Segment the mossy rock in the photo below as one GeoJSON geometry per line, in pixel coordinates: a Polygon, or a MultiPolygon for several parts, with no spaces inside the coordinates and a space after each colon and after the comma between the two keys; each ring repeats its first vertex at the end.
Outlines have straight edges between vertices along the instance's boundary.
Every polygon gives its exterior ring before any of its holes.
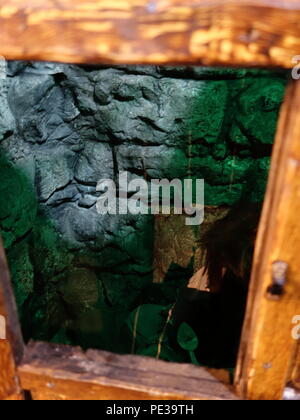
{"type": "Polygon", "coordinates": [[[33,186],[29,182],[25,176],[21,172],[18,168],[6,160],[2,155],[0,158],[0,176],[1,180],[0,187],[0,194],[1,198],[0,203],[0,229],[4,242],[5,248],[9,248],[17,239],[21,238],[29,232],[33,227],[37,211],[37,204],[33,186]]]}

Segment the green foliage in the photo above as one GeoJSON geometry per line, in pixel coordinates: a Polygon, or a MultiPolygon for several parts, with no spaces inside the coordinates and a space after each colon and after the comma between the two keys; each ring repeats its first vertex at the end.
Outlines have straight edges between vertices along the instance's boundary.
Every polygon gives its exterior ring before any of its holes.
{"type": "Polygon", "coordinates": [[[145,356],[149,357],[158,358],[162,360],[173,362],[179,362],[181,361],[178,355],[176,355],[175,351],[171,348],[165,343],[164,343],[159,353],[159,358],[158,355],[158,348],[157,344],[149,346],[141,351],[140,351],[139,355],[141,356],[145,356]]]}
{"type": "Polygon", "coordinates": [[[131,343],[131,353],[144,356],[148,356],[168,361],[179,362],[183,361],[182,356],[172,349],[169,342],[168,329],[170,322],[169,313],[171,306],[166,307],[159,305],[146,304],[139,307],[131,313],[126,323],[127,329],[127,337],[130,337],[131,343]]]}
{"type": "Polygon", "coordinates": [[[194,353],[194,351],[198,348],[199,344],[198,338],[196,334],[192,328],[186,323],[182,323],[179,328],[178,331],[177,339],[180,346],[185,350],[189,352],[191,358],[191,362],[194,364],[199,365],[199,364],[194,353]]]}
{"type": "Polygon", "coordinates": [[[130,331],[132,338],[132,353],[141,354],[147,347],[156,346],[155,357],[158,351],[158,340],[166,321],[167,309],[159,305],[149,304],[142,305],[130,314],[129,318],[126,323],[130,331]]]}
{"type": "Polygon", "coordinates": [[[199,345],[197,336],[192,328],[186,323],[182,323],[179,328],[178,333],[178,342],[183,349],[190,352],[190,351],[194,351],[198,348],[198,344],[199,345]]]}

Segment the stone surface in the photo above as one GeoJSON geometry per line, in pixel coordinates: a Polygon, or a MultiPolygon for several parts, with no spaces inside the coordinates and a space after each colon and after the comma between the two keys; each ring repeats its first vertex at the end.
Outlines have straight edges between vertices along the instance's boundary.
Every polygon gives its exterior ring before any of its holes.
{"type": "Polygon", "coordinates": [[[167,306],[175,297],[178,286],[166,285],[165,289],[152,288],[154,260],[155,262],[155,281],[162,282],[174,263],[177,269],[169,272],[184,282],[191,273],[190,258],[200,261],[199,247],[199,232],[193,232],[172,219],[160,226],[154,242],[154,218],[150,216],[103,216],[98,214],[95,205],[100,193],[96,191],[97,182],[102,178],[117,179],[119,171],[129,171],[129,180],[137,177],[149,181],[154,178],[204,178],[206,183],[205,199],[208,206],[232,205],[241,199],[261,202],[264,194],[277,116],[284,92],[287,75],[267,71],[175,67],[130,66],[104,67],[80,66],[48,63],[10,62],[6,79],[0,79],[0,228],[8,255],[25,337],[46,340],[57,340],[112,350],[118,349],[118,336],[123,320],[143,302],[154,303],[160,298],[167,306]],[[173,241],[169,254],[165,244],[173,241]],[[180,255],[180,236],[183,251],[180,255]]]}
{"type": "Polygon", "coordinates": [[[114,179],[114,168],[113,153],[112,149],[109,144],[101,143],[97,143],[87,142],[83,151],[78,157],[75,167],[74,174],[77,182],[86,185],[92,185],[96,186],[97,182],[102,179],[114,179]]]}
{"type": "Polygon", "coordinates": [[[64,147],[59,146],[54,149],[43,149],[35,154],[36,166],[36,181],[38,196],[41,201],[47,201],[54,193],[63,189],[72,181],[74,175],[73,170],[75,155],[71,151],[64,147]]]}
{"type": "Polygon", "coordinates": [[[205,219],[203,224],[198,228],[185,225],[185,215],[159,215],[155,217],[155,227],[154,266],[153,281],[156,283],[162,283],[166,278],[179,277],[182,275],[181,270],[191,270],[192,273],[197,272],[203,265],[205,258],[204,251],[201,242],[203,236],[213,224],[216,221],[223,218],[228,212],[228,207],[219,207],[207,206],[205,209],[205,219]]]}

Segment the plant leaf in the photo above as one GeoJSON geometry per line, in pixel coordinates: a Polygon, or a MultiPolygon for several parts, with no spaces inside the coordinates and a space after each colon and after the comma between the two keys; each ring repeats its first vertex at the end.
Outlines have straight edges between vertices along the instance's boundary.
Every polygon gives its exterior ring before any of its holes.
{"type": "Polygon", "coordinates": [[[186,323],[182,323],[179,328],[178,331],[177,339],[180,346],[185,350],[191,352],[191,351],[195,351],[198,347],[199,343],[198,338],[196,334],[192,328],[186,323]]]}
{"type": "Polygon", "coordinates": [[[168,308],[160,305],[148,304],[144,304],[132,312],[126,322],[127,327],[132,338],[132,353],[139,353],[142,349],[146,348],[155,343],[157,348],[159,340],[165,325],[168,314],[168,308]]]}
{"type": "MultiPolygon", "coordinates": [[[[166,344],[163,344],[160,354],[160,355],[159,359],[171,362],[176,362],[180,363],[184,362],[184,358],[166,344]]],[[[155,343],[147,348],[143,349],[137,353],[142,356],[147,356],[156,358],[157,356],[158,351],[158,347],[155,343]]]]}

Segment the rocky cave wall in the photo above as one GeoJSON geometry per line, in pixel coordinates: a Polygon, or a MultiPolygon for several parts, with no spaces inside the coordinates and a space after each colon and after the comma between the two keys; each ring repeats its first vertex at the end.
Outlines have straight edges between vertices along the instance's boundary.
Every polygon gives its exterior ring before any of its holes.
{"type": "MultiPolygon", "coordinates": [[[[96,183],[103,178],[116,179],[119,172],[126,169],[133,177],[160,178],[205,178],[205,200],[207,206],[229,206],[240,200],[261,201],[264,193],[278,112],[284,93],[286,74],[266,71],[169,67],[94,67],[45,63],[9,62],[7,78],[0,80],[0,195],[0,229],[7,253],[25,338],[31,338],[76,343],[87,346],[121,351],[117,334],[121,322],[142,302],[173,303],[177,289],[168,284],[153,285],[153,272],[155,219],[151,216],[99,216],[95,206],[97,198],[96,183]]],[[[176,266],[178,284],[189,275],[190,265],[182,266],[176,266]]]]}

